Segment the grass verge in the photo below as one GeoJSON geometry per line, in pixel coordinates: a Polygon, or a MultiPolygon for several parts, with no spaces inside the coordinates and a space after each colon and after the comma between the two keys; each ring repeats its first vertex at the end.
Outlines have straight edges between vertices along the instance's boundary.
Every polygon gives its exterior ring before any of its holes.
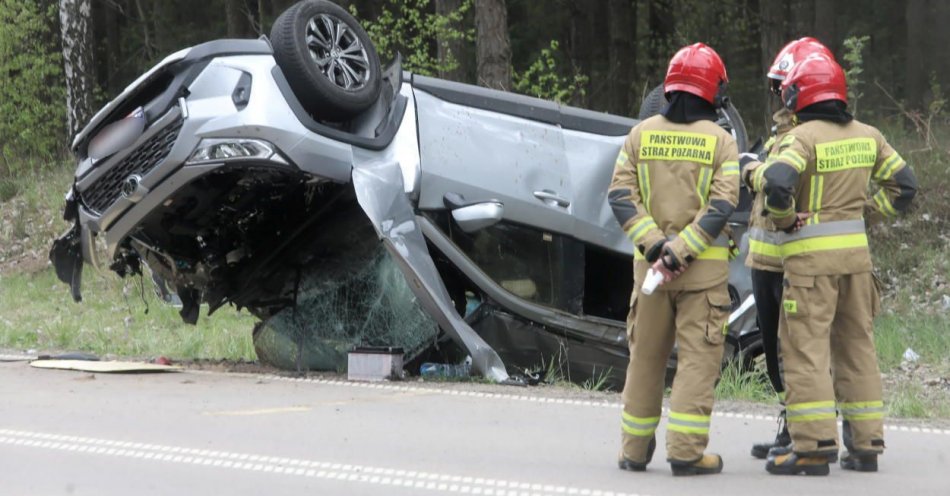
{"type": "Polygon", "coordinates": [[[182,323],[176,309],[159,300],[150,281],[133,278],[123,281],[111,274],[102,276],[87,267],[83,288],[84,302],[73,303],[66,285],[58,281],[50,268],[30,274],[14,274],[0,275],[0,347],[20,349],[87,351],[103,356],[110,355],[141,357],[165,356],[174,359],[212,358],[254,360],[255,356],[251,336],[254,318],[246,312],[239,313],[229,307],[222,308],[210,318],[206,317],[207,307],[203,307],[203,314],[196,327],[182,323]]]}
{"type": "Polygon", "coordinates": [[[776,397],[775,393],[763,374],[754,372],[743,371],[741,365],[738,361],[732,361],[722,370],[720,379],[716,386],[715,394],[716,400],[732,400],[762,402],[774,402],[776,397]]]}

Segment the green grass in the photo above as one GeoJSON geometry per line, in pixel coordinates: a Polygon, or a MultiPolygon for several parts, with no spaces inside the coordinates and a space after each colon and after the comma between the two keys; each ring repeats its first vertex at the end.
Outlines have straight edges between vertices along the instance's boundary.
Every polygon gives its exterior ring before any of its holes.
{"type": "Polygon", "coordinates": [[[919,381],[904,378],[885,390],[885,405],[888,411],[888,416],[899,418],[950,418],[950,396],[946,391],[928,390],[922,386],[919,381]]]}
{"type": "Polygon", "coordinates": [[[245,312],[240,314],[230,308],[222,308],[209,319],[204,306],[197,327],[182,323],[175,308],[163,303],[156,297],[150,280],[145,279],[143,292],[138,278],[123,280],[112,274],[102,276],[87,267],[83,288],[84,299],[82,303],[73,303],[67,286],[59,281],[50,269],[30,274],[0,275],[0,347],[19,349],[87,351],[101,355],[112,354],[120,356],[143,357],[164,356],[175,359],[211,358],[255,360],[251,334],[254,318],[245,312]]]}
{"type": "Polygon", "coordinates": [[[719,381],[716,386],[715,393],[716,400],[733,400],[763,402],[775,402],[776,396],[772,388],[761,373],[742,371],[742,367],[736,360],[728,364],[723,370],[719,381]]]}
{"type": "Polygon", "coordinates": [[[893,314],[879,317],[875,324],[875,337],[880,369],[885,372],[891,371],[900,366],[905,350],[910,348],[920,355],[922,363],[940,367],[950,363],[950,318],[936,315],[919,315],[911,320],[905,316],[893,314]]]}

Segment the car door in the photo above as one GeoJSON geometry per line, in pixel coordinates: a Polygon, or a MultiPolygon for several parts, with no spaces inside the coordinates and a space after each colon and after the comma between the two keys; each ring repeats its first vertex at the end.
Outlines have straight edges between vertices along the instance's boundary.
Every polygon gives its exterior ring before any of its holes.
{"type": "Polygon", "coordinates": [[[429,85],[415,84],[421,163],[419,208],[423,210],[445,209],[445,194],[460,195],[467,204],[494,200],[502,204],[501,218],[508,222],[524,224],[546,231],[569,233],[573,224],[572,211],[574,195],[565,154],[563,134],[558,125],[490,109],[503,104],[515,105],[505,110],[543,116],[549,111],[556,116],[558,107],[555,103],[460,84],[428,79],[429,85]],[[468,106],[466,102],[479,103],[482,107],[468,106]],[[516,107],[522,103],[533,107],[516,107]],[[454,92],[446,94],[445,86],[454,92]]]}

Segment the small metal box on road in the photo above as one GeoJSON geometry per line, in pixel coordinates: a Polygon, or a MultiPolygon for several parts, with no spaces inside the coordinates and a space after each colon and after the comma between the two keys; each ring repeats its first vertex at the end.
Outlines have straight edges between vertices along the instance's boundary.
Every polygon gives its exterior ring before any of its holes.
{"type": "Polygon", "coordinates": [[[360,347],[348,352],[347,379],[353,381],[381,381],[391,379],[400,379],[402,375],[404,352],[402,348],[386,347],[360,347]]]}

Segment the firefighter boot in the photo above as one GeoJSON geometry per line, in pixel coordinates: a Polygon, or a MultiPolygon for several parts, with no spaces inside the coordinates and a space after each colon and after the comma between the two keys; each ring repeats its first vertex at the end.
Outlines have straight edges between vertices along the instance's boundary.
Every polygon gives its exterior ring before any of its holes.
{"type": "Polygon", "coordinates": [[[704,454],[700,459],[690,462],[686,462],[670,460],[671,469],[674,476],[707,475],[722,473],[723,463],[721,456],[714,454],[704,454]]]}
{"type": "Polygon", "coordinates": [[[765,443],[754,444],[751,451],[752,456],[759,459],[766,459],[771,449],[776,447],[780,448],[785,447],[791,444],[791,439],[786,422],[786,411],[783,409],[779,416],[778,422],[779,426],[774,441],[765,443]]]}
{"type": "Polygon", "coordinates": [[[618,462],[618,467],[623,470],[642,472],[646,470],[647,465],[651,462],[656,446],[656,439],[654,435],[648,446],[647,453],[645,461],[641,462],[634,461],[629,459],[621,452],[618,462]]]}
{"type": "Polygon", "coordinates": [[[766,467],[767,472],[774,475],[828,475],[830,472],[828,456],[802,456],[792,451],[790,447],[774,448],[770,451],[766,467]]]}
{"type": "Polygon", "coordinates": [[[854,449],[851,430],[851,426],[849,420],[844,420],[842,428],[843,440],[846,450],[841,457],[840,462],[841,469],[863,472],[875,472],[878,470],[877,457],[877,453],[861,453],[854,449]]]}
{"type": "Polygon", "coordinates": [[[878,468],[877,458],[877,454],[858,454],[845,451],[840,460],[840,465],[842,469],[863,472],[877,472],[878,468]]]}

